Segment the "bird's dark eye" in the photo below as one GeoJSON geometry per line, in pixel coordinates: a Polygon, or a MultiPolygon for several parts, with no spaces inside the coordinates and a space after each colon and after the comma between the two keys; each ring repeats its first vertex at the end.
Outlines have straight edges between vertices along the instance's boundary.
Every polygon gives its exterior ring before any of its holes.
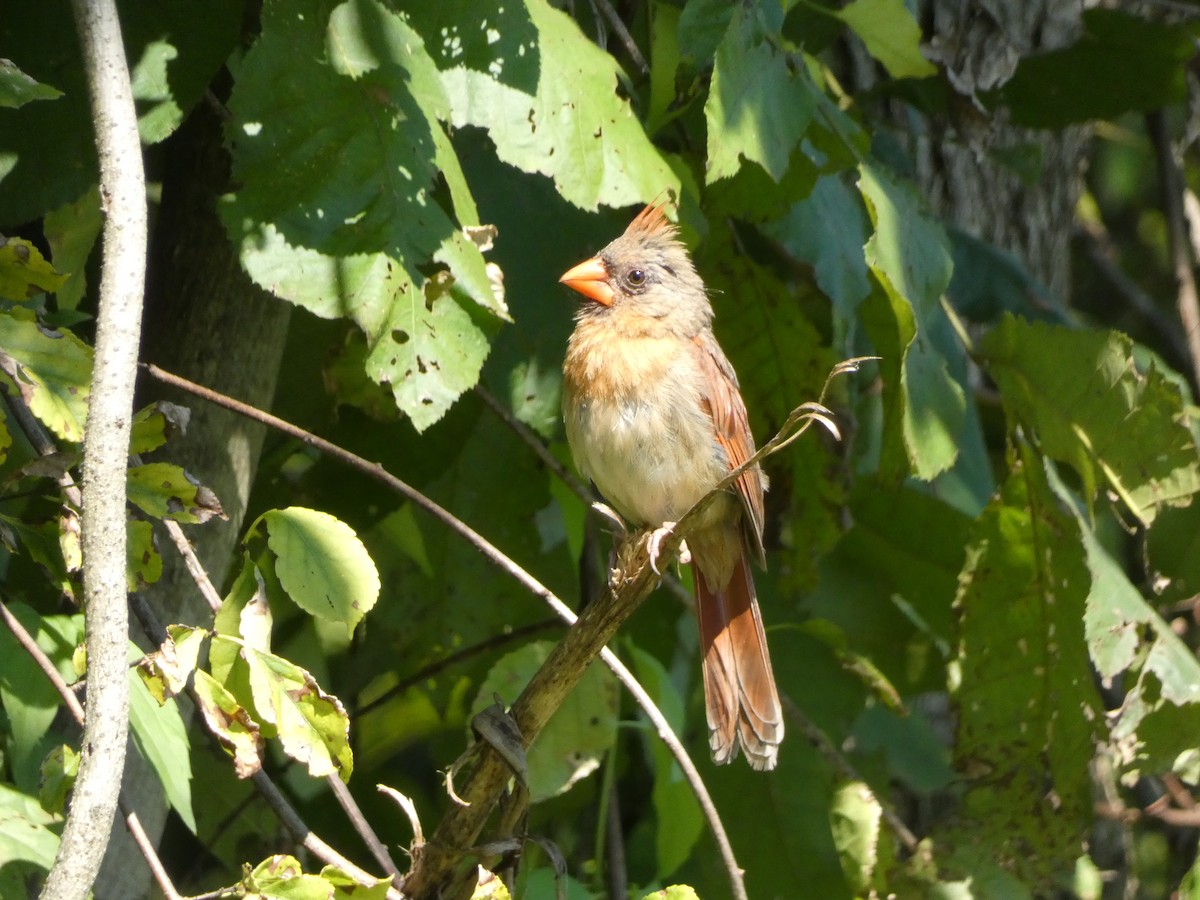
{"type": "Polygon", "coordinates": [[[626,274],[626,280],[629,285],[633,287],[639,287],[645,284],[647,276],[644,270],[634,268],[626,274]]]}

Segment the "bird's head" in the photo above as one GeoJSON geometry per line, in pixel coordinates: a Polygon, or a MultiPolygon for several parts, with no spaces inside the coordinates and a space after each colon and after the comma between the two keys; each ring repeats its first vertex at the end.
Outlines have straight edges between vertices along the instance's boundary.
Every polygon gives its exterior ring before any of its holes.
{"type": "Polygon", "coordinates": [[[624,233],[605,247],[595,256],[573,267],[559,280],[594,303],[585,304],[580,315],[603,315],[607,311],[621,310],[655,318],[664,318],[673,315],[682,320],[696,320],[705,324],[711,319],[711,310],[702,281],[696,272],[687,250],[679,240],[676,226],[665,217],[665,203],[650,204],[636,216],[624,233]]]}

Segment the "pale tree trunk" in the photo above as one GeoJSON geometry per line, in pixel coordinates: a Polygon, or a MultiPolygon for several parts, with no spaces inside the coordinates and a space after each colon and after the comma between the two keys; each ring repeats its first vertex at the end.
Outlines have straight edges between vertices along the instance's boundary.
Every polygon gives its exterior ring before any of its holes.
{"type": "MultiPolygon", "coordinates": [[[[146,326],[141,357],[173,372],[260,407],[271,406],[291,307],[257,288],[242,271],[235,252],[216,215],[217,198],[228,189],[228,163],[215,113],[200,107],[169,142],[162,205],[155,232],[146,326]]],[[[192,412],[186,436],[173,438],[162,451],[162,457],[180,465],[216,493],[228,518],[185,529],[200,559],[219,591],[227,574],[242,525],[264,435],[263,429],[232,413],[187,396],[171,395],[146,381],[145,392],[187,406],[192,412]]],[[[156,533],[164,564],[163,578],[146,593],[149,601],[164,623],[210,623],[212,615],[164,532],[156,533]]],[[[96,886],[97,898],[139,898],[149,892],[149,872],[120,821],[96,886]]],[[[153,841],[159,840],[166,818],[165,800],[155,775],[136,753],[130,752],[123,789],[153,841]]],[[[193,729],[188,729],[193,741],[205,739],[193,729]]],[[[192,709],[180,707],[188,723],[192,709]]],[[[203,792],[206,786],[193,784],[193,792],[203,792]]]]}

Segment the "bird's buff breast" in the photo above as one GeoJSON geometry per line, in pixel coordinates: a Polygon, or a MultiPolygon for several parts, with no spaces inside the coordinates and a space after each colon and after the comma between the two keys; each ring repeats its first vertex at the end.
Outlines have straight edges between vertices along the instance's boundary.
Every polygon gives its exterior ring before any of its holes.
{"type": "Polygon", "coordinates": [[[564,418],[567,436],[578,467],[620,513],[634,524],[654,527],[666,521],[676,521],[723,476],[728,467],[723,452],[712,436],[712,424],[701,407],[702,377],[684,340],[675,336],[627,338],[616,341],[593,341],[576,333],[564,364],[564,418]]]}

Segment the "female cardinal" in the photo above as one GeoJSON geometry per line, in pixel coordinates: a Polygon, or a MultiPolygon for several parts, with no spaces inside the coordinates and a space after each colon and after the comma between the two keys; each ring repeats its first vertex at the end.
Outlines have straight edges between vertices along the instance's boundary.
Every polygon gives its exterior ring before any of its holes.
{"type": "MultiPolygon", "coordinates": [[[[712,333],[713,312],[704,285],[660,204],[646,207],[621,235],[594,257],[572,268],[559,279],[592,302],[580,304],[564,364],[563,404],[566,433],[578,467],[626,519],[644,527],[669,527],[724,477],[756,452],[736,374],[712,333]]],[[[739,476],[734,488],[713,501],[688,534],[696,590],[710,746],[716,763],[730,762],[741,746],[755,770],[774,769],[785,727],[747,557],[765,563],[762,540],[765,479],[757,466],[739,476]]]]}

